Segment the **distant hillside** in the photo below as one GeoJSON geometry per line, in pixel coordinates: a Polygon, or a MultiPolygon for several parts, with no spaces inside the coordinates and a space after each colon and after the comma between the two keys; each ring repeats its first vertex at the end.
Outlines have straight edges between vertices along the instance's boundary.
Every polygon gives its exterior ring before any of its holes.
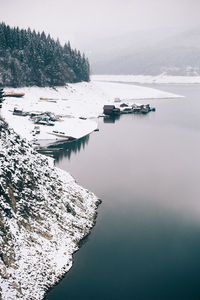
{"type": "Polygon", "coordinates": [[[158,75],[162,73],[170,75],[200,75],[200,30],[198,29],[188,31],[178,32],[175,30],[167,30],[129,32],[129,34],[102,39],[98,42],[94,42],[91,49],[91,45],[84,45],[84,48],[88,53],[90,60],[92,72],[94,74],[131,74],[158,75]]]}
{"type": "Polygon", "coordinates": [[[44,32],[38,33],[29,29],[27,30],[16,28],[12,28],[1,22],[0,27],[0,86],[7,86],[15,87],[26,86],[61,86],[68,82],[72,82],[89,81],[90,69],[88,59],[77,50],[72,50],[69,42],[62,47],[57,39],[55,42],[49,35],[47,37],[44,32]]]}

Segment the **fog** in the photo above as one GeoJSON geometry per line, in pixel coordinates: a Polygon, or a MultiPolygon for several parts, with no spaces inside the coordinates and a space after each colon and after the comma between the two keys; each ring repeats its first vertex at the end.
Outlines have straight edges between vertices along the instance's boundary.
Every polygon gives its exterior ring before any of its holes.
{"type": "Polygon", "coordinates": [[[200,74],[200,59],[199,55],[200,51],[199,43],[200,39],[200,20],[199,16],[200,6],[200,0],[80,0],[16,0],[0,0],[1,7],[0,14],[1,21],[11,26],[18,26],[21,28],[29,28],[48,33],[54,38],[58,38],[63,45],[66,41],[70,41],[73,48],[76,48],[85,53],[89,59],[92,73],[119,74],[158,74],[164,72],[171,72],[177,74],[187,75],[189,66],[189,74],[200,74]]]}
{"type": "Polygon", "coordinates": [[[1,7],[0,12],[1,21],[13,26],[18,26],[21,28],[30,28],[39,31],[43,30],[47,33],[50,33],[53,37],[58,38],[63,42],[70,40],[72,45],[81,47],[82,43],[91,42],[94,36],[105,37],[117,35],[122,35],[128,32],[143,30],[155,30],[170,27],[181,29],[200,26],[200,17],[199,19],[200,4],[200,0],[106,0],[51,0],[16,0],[0,0],[1,7]]]}

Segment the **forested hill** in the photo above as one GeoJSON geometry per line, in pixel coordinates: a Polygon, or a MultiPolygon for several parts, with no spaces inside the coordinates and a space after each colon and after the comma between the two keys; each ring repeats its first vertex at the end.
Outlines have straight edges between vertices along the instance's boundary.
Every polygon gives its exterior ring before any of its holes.
{"type": "Polygon", "coordinates": [[[15,87],[26,86],[61,86],[68,82],[72,82],[89,81],[90,69],[88,59],[78,51],[71,49],[70,42],[62,46],[58,40],[56,41],[44,33],[37,33],[33,30],[21,30],[17,27],[12,28],[4,23],[0,23],[0,86],[7,86],[15,87]]]}
{"type": "Polygon", "coordinates": [[[137,31],[130,31],[126,33],[118,34],[111,36],[104,36],[101,38],[91,37],[93,42],[89,44],[87,39],[83,40],[81,47],[88,53],[92,70],[94,74],[119,74],[128,75],[132,74],[137,75],[154,75],[156,76],[160,74],[186,76],[200,76],[200,28],[198,27],[192,29],[180,28],[160,27],[162,28],[137,31]]]}

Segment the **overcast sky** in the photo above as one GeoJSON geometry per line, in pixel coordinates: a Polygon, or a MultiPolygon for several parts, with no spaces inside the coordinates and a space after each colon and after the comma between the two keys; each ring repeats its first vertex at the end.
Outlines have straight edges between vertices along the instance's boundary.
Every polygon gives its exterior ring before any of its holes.
{"type": "Polygon", "coordinates": [[[94,35],[112,35],[129,31],[151,29],[163,27],[191,27],[200,26],[200,0],[0,0],[0,20],[10,25],[22,28],[29,28],[50,33],[53,37],[57,37],[62,41],[66,41],[71,40],[72,44],[81,44],[81,39],[89,40],[94,35]]]}

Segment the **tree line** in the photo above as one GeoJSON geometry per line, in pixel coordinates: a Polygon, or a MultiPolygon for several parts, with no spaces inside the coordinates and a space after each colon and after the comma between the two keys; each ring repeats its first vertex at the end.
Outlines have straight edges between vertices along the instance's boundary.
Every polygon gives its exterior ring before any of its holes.
{"type": "Polygon", "coordinates": [[[3,95],[4,95],[4,91],[3,88],[0,88],[0,108],[1,108],[3,100],[4,100],[3,95]]]}
{"type": "Polygon", "coordinates": [[[0,23],[0,86],[7,86],[15,87],[26,86],[32,86],[34,85],[43,87],[46,86],[62,86],[69,82],[89,81],[90,71],[90,67],[88,59],[78,50],[71,48],[70,42],[65,43],[63,47],[57,39],[56,41],[48,34],[47,36],[44,32],[40,33],[30,29],[20,29],[17,27],[12,28],[4,23],[0,23]]]}

